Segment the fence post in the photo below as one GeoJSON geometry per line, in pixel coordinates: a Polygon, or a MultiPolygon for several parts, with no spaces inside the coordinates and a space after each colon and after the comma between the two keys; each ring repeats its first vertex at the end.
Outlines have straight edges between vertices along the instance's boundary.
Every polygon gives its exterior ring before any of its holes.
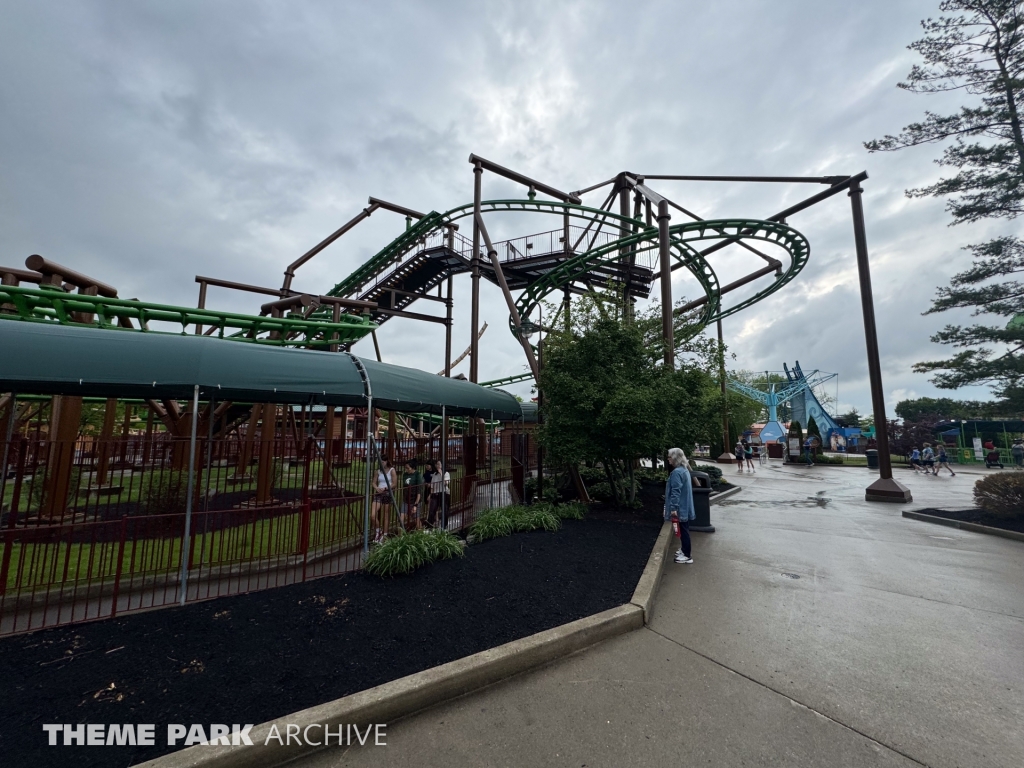
{"type": "Polygon", "coordinates": [[[112,594],[111,617],[115,617],[117,613],[117,603],[119,596],[119,590],[123,567],[123,561],[127,532],[127,523],[128,519],[127,515],[122,515],[121,519],[119,545],[117,555],[117,562],[114,585],[112,594]]]}
{"type": "Polygon", "coordinates": [[[363,524],[364,532],[364,543],[363,550],[364,554],[368,554],[369,544],[369,531],[371,502],[371,473],[370,450],[370,440],[372,428],[373,414],[373,399],[371,394],[367,398],[367,421],[364,457],[365,467],[365,483],[364,518],[363,524]]]}
{"type": "Polygon", "coordinates": [[[190,535],[193,500],[195,466],[196,436],[198,420],[199,385],[194,385],[189,456],[185,521],[182,543],[181,575],[180,580],[180,605],[185,606],[187,594],[187,578],[191,557],[191,540],[190,535]]]}

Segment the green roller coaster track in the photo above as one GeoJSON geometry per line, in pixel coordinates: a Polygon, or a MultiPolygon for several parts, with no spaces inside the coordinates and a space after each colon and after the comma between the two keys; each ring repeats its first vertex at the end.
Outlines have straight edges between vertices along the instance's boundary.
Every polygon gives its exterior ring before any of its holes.
{"type": "MultiPolygon", "coordinates": [[[[670,226],[671,255],[690,272],[702,287],[707,301],[694,328],[695,333],[712,322],[740,311],[776,292],[796,277],[809,259],[809,243],[801,233],[785,224],[765,220],[732,218],[688,222],[670,226]],[[734,241],[755,240],[777,244],[788,253],[791,262],[777,273],[772,284],[727,309],[721,309],[721,287],[716,273],[702,254],[691,244],[703,241],[725,239],[734,241]]],[[[609,264],[621,260],[624,253],[640,253],[658,249],[658,231],[639,220],[600,209],[556,201],[508,199],[481,202],[481,212],[519,212],[542,213],[599,224],[628,234],[579,254],[554,268],[525,289],[515,304],[524,318],[547,296],[580,279],[596,266],[609,264]]],[[[427,237],[449,224],[473,215],[474,205],[466,204],[443,213],[431,212],[418,221],[331,290],[328,295],[346,297],[359,292],[375,277],[397,263],[427,237]]],[[[515,336],[519,332],[510,317],[510,329],[515,336]]]]}
{"type": "Polygon", "coordinates": [[[264,345],[324,348],[333,343],[342,344],[357,341],[378,326],[361,316],[343,315],[337,323],[322,319],[256,316],[205,309],[185,308],[140,301],[68,293],[56,288],[26,288],[0,285],[0,319],[155,333],[146,326],[150,322],[164,322],[181,325],[183,334],[187,325],[198,324],[217,329],[216,337],[264,345]]]}

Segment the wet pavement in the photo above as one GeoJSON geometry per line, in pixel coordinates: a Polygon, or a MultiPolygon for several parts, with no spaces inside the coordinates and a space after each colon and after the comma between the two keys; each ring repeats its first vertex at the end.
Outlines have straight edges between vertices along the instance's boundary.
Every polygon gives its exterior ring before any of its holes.
{"type": "Polygon", "coordinates": [[[650,626],[519,677],[388,726],[388,747],[333,749],[299,762],[301,766],[396,765],[445,766],[667,766],[671,765],[872,766],[1022,766],[1024,756],[1024,543],[901,518],[902,509],[971,507],[971,488],[984,469],[932,478],[897,469],[897,478],[912,489],[915,502],[905,505],[864,502],[864,489],[877,474],[853,467],[784,467],[777,461],[752,473],[725,472],[744,489],[712,509],[715,534],[694,534],[694,564],[667,564],[650,626]]]}

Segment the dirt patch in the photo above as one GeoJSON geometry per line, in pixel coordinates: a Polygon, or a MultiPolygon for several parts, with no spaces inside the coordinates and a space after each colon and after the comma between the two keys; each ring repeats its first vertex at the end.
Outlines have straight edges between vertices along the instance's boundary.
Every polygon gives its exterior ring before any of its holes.
{"type": "Polygon", "coordinates": [[[167,723],[261,723],[626,603],[630,599],[660,529],[661,515],[623,513],[602,505],[583,521],[566,521],[561,531],[519,534],[471,546],[463,559],[437,563],[408,576],[385,580],[360,574],[328,578],[271,590],[0,640],[0,750],[4,764],[43,766],[127,766],[173,750],[166,746],[167,723]],[[47,747],[42,723],[156,723],[156,747],[47,747]]]}
{"type": "Polygon", "coordinates": [[[1011,518],[1001,517],[990,514],[979,508],[974,508],[962,510],[948,510],[928,508],[913,511],[920,513],[948,519],[979,524],[1000,529],[1024,533],[1024,514],[1011,518]]]}

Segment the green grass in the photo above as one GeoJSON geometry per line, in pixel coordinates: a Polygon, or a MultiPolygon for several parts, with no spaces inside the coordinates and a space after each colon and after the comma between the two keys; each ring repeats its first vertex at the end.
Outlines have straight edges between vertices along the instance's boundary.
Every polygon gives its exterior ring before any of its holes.
{"type": "MultiPolygon", "coordinates": [[[[7,578],[7,589],[30,590],[57,582],[94,581],[115,577],[117,570],[119,542],[95,542],[12,543],[11,561],[7,578]],[[19,581],[19,569],[24,559],[25,565],[19,581]]],[[[209,532],[195,534],[192,556],[192,568],[212,567],[253,560],[263,560],[300,554],[299,541],[301,514],[298,510],[293,513],[209,532]]],[[[123,579],[133,575],[150,575],[173,572],[181,566],[181,536],[160,538],[145,538],[126,541],[121,559],[123,579]]],[[[313,550],[355,535],[361,530],[360,523],[349,509],[329,508],[311,511],[309,549],[313,550]]],[[[7,544],[0,544],[0,557],[7,544]]]]}

